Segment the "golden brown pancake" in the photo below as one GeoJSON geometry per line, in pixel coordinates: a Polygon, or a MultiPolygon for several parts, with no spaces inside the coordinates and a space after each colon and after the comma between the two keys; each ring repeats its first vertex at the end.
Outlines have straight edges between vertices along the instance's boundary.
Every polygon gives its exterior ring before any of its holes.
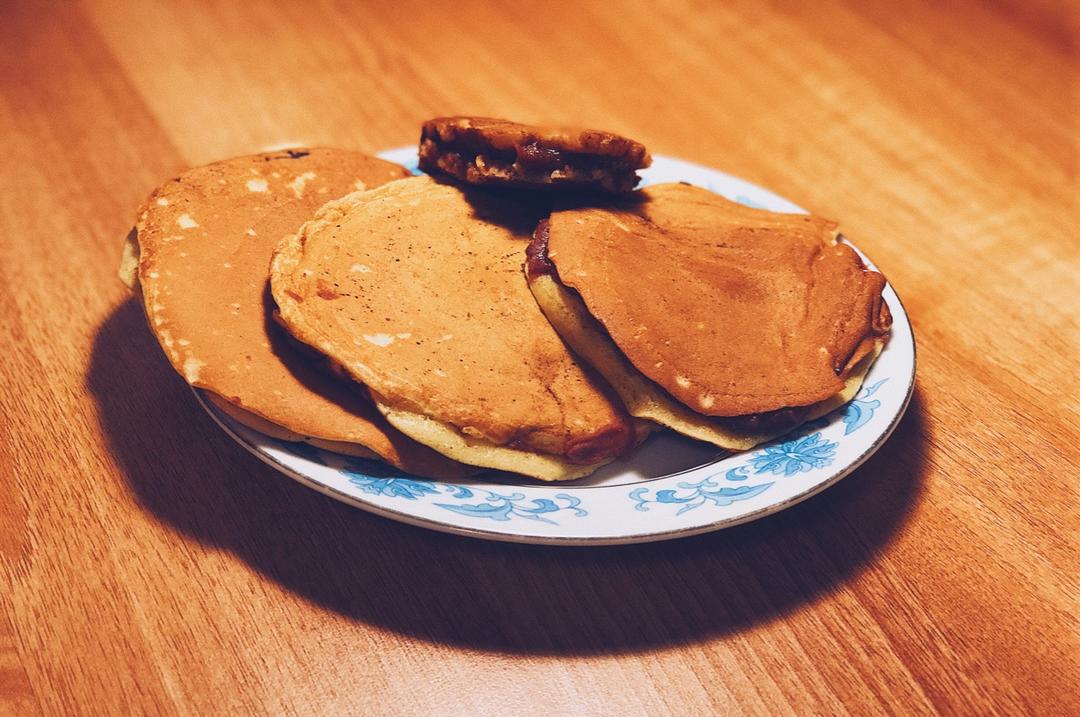
{"type": "Polygon", "coordinates": [[[328,199],[408,175],[404,168],[360,153],[328,149],[309,149],[240,157],[193,169],[157,189],[142,206],[135,230],[126,244],[120,274],[128,278],[136,264],[147,318],[173,366],[190,384],[214,393],[217,405],[242,423],[289,440],[303,439],[356,455],[374,455],[413,474],[437,477],[461,476],[466,469],[395,431],[354,383],[318,371],[272,320],[267,282],[270,257],[277,242],[307,219],[328,199]]]}
{"type": "Polygon", "coordinates": [[[203,395],[212,405],[235,421],[271,437],[290,442],[303,442],[335,452],[367,459],[382,460],[376,453],[357,443],[340,442],[317,439],[290,431],[236,405],[213,393],[206,391],[203,395]]]}
{"type": "Polygon", "coordinates": [[[445,174],[471,184],[554,190],[568,189],[617,193],[631,191],[639,180],[636,170],[650,166],[651,158],[643,145],[633,140],[604,131],[576,128],[536,126],[490,118],[458,116],[433,119],[423,123],[419,151],[419,166],[427,172],[445,174]]]}
{"type": "Polygon", "coordinates": [[[841,392],[821,402],[797,409],[746,417],[720,418],[703,415],[692,410],[673,398],[633,366],[596,319],[592,317],[576,292],[564,286],[550,273],[529,275],[529,285],[539,305],[555,329],[571,348],[602,375],[618,394],[630,415],[670,428],[681,434],[731,450],[746,450],[788,432],[799,424],[825,415],[851,400],[855,395],[872,363],[884,345],[884,341],[878,341],[872,352],[850,371],[841,392]]]}
{"type": "Polygon", "coordinates": [[[425,177],[414,177],[333,201],[277,249],[271,270],[272,288],[283,321],[293,335],[323,352],[371,390],[373,399],[392,424],[413,438],[465,463],[518,472],[549,481],[582,476],[627,450],[633,444],[634,428],[629,418],[605,395],[604,390],[573,358],[542,315],[520,274],[525,248],[538,214],[525,205],[475,191],[468,193],[425,177]]]}
{"type": "Polygon", "coordinates": [[[537,232],[530,250],[529,281],[539,303],[564,339],[609,380],[633,415],[650,418],[689,435],[732,448],[749,447],[833,409],[852,396],[882,345],[891,320],[881,297],[884,277],[867,270],[851,248],[836,241],[835,224],[812,216],[777,214],[743,207],[710,192],[685,185],[659,185],[640,192],[637,200],[603,208],[570,208],[556,212],[537,232]]]}

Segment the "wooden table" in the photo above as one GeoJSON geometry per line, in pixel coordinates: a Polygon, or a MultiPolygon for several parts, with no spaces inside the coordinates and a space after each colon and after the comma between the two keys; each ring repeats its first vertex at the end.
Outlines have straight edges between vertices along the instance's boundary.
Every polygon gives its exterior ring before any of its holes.
{"type": "Polygon", "coordinates": [[[529,2],[237,3],[98,1],[79,3],[5,2],[0,10],[0,346],[0,712],[7,714],[577,714],[840,713],[1080,714],[1078,600],[1080,391],[1077,17],[1057,2],[892,2],[586,3],[570,12],[529,2]],[[287,142],[378,149],[415,142],[422,119],[455,112],[599,126],[640,138],[655,152],[693,159],[749,179],[832,218],[881,266],[907,304],[921,349],[915,398],[896,434],[870,462],[832,490],[773,518],[696,539],[625,548],[559,549],[493,544],[410,528],[336,503],[264,467],[217,430],[167,363],[115,273],[120,243],[147,191],[187,166],[287,142]]]}

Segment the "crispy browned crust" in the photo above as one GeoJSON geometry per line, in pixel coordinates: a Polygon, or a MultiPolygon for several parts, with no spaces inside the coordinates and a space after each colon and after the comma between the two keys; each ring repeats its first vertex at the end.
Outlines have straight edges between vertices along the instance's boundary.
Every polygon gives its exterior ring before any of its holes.
{"type": "Polygon", "coordinates": [[[466,183],[550,189],[620,193],[631,191],[638,181],[636,170],[650,166],[651,158],[643,145],[633,140],[607,132],[586,129],[532,126],[499,119],[474,117],[445,117],[423,123],[419,149],[420,167],[428,172],[448,175],[466,183]]]}

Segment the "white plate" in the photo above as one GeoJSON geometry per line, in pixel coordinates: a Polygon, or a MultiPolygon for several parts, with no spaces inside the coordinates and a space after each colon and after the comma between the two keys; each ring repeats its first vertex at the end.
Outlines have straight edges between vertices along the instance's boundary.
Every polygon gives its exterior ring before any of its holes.
{"type": "MultiPolygon", "coordinates": [[[[207,412],[240,444],[283,473],[334,498],[392,519],[447,532],[504,541],[553,544],[614,544],[663,540],[711,531],[769,515],[808,498],[838,481],[866,460],[892,433],[908,404],[914,385],[915,348],[909,319],[891,285],[883,293],[894,318],[891,339],[869,373],[858,396],[846,406],[771,443],[743,453],[725,454],[711,446],[668,433],[656,434],[630,456],[607,466],[588,478],[566,483],[548,484],[509,474],[491,473],[452,484],[407,475],[385,465],[269,438],[230,419],[198,396],[207,412]]],[[[803,212],[798,206],[746,181],[687,162],[659,156],[643,174],[643,185],[684,180],[745,204],[782,212],[803,212]]],[[[385,152],[380,156],[416,169],[415,147],[385,152]]]]}

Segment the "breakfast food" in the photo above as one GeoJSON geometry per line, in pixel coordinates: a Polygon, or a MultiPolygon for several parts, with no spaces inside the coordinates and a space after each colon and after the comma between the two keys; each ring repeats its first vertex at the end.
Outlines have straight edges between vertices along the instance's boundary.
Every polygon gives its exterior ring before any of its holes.
{"type": "Polygon", "coordinates": [[[638,181],[636,170],[650,166],[651,159],[645,147],[636,141],[603,131],[572,128],[530,126],[499,119],[476,117],[445,117],[431,120],[423,124],[419,149],[420,167],[428,172],[448,175],[468,184],[618,193],[631,191],[638,181]]]}
{"type": "Polygon", "coordinates": [[[375,403],[391,424],[414,439],[464,463],[520,473],[545,480],[563,480],[584,475],[631,448],[636,436],[634,423],[587,370],[577,363],[540,311],[520,273],[524,251],[540,213],[529,205],[474,190],[463,190],[422,176],[398,181],[328,203],[297,234],[282,240],[271,265],[271,287],[285,325],[293,335],[320,351],[369,388],[375,403]]]}
{"type": "Polygon", "coordinates": [[[885,340],[892,320],[881,296],[885,278],[867,269],[852,248],[838,241],[835,224],[815,216],[767,212],[731,202],[707,190],[680,184],[650,186],[635,197],[604,205],[564,206],[535,231],[526,271],[530,287],[546,315],[568,344],[610,381],[632,415],[653,420],[690,436],[731,449],[747,449],[850,401],[885,340]]]}
{"type": "Polygon", "coordinates": [[[446,117],[423,123],[418,165],[433,176],[412,177],[405,168],[360,153],[328,149],[302,149],[240,157],[191,170],[159,188],[147,200],[126,243],[119,274],[141,292],[148,323],[175,369],[225,415],[269,436],[386,462],[418,476],[454,479],[487,467],[551,481],[577,479],[631,450],[657,425],[730,450],[746,450],[834,410],[853,398],[888,337],[892,318],[882,298],[884,279],[838,238],[835,224],[817,217],[755,210],[683,183],[632,191],[651,159],[644,145],[603,131],[530,126],[486,117],[446,117]]]}
{"type": "Polygon", "coordinates": [[[129,286],[140,285],[147,320],[174,368],[192,385],[206,390],[210,401],[237,421],[284,440],[304,440],[340,452],[381,459],[413,474],[437,477],[464,476],[466,468],[405,437],[390,426],[355,384],[322,371],[321,360],[311,360],[272,319],[273,307],[267,288],[270,256],[279,239],[294,230],[329,199],[409,175],[404,168],[360,153],[328,149],[300,149],[230,159],[190,170],[153,191],[140,210],[137,223],[126,243],[120,273],[129,286]]]}

